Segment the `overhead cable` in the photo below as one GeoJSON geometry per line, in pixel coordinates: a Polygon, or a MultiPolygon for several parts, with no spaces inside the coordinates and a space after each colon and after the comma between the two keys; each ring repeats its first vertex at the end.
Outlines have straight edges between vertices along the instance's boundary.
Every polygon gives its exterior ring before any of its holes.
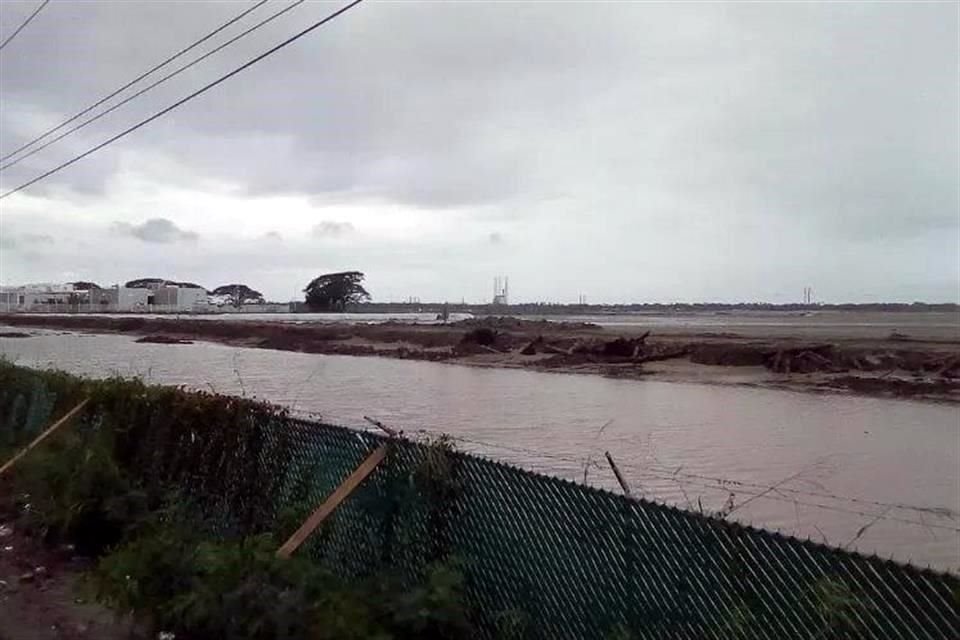
{"type": "MultiPolygon", "coordinates": [[[[109,114],[199,63],[286,13],[306,0],[299,0],[294,3],[273,14],[199,57],[171,72],[101,112],[91,117],[15,159],[0,166],[0,172],[13,166],[64,138],[109,114]]],[[[202,41],[198,41],[191,46],[140,76],[104,98],[25,145],[1,158],[0,161],[6,160],[69,123],[100,105],[195,46],[202,41]]],[[[259,4],[234,18],[233,22],[270,0],[262,0],[259,4]]],[[[216,32],[211,32],[205,39],[211,36],[216,32]]],[[[222,30],[228,23],[217,29],[222,30]]]]}
{"type": "Polygon", "coordinates": [[[49,2],[51,0],[43,0],[39,6],[26,18],[24,22],[11,33],[0,45],[0,52],[4,48],[29,24],[43,9],[49,2]]]}
{"type": "Polygon", "coordinates": [[[363,2],[363,0],[355,0],[323,18],[238,67],[152,115],[76,156],[0,195],[0,200],[25,189],[70,166],[174,110],[280,50],[363,2]]]}

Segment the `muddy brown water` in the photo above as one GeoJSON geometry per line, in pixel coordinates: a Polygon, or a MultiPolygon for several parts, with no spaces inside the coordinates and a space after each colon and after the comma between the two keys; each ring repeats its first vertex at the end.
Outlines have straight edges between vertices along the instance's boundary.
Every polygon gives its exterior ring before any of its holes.
{"type": "Polygon", "coordinates": [[[583,481],[618,491],[602,452],[610,451],[634,492],[678,506],[707,511],[734,508],[729,518],[866,552],[958,572],[960,564],[960,407],[902,400],[797,393],[741,387],[611,379],[594,376],[477,368],[437,363],[246,349],[201,342],[188,345],[137,344],[134,337],[31,330],[30,338],[0,338],[0,354],[25,366],[54,367],[78,374],[139,376],[153,383],[179,384],[265,399],[339,423],[363,428],[366,414],[408,431],[446,432],[458,438],[462,449],[545,473],[583,481]]]}

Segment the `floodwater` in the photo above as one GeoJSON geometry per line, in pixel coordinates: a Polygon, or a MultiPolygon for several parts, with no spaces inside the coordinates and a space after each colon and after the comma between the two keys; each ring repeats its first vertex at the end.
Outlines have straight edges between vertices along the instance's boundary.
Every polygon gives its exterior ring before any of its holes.
{"type": "Polygon", "coordinates": [[[138,376],[155,383],[179,384],[266,399],[333,422],[363,427],[365,414],[413,434],[420,430],[453,434],[462,449],[565,478],[587,482],[620,491],[603,453],[609,450],[634,493],[687,508],[731,511],[728,517],[783,532],[942,569],[960,570],[960,407],[912,401],[801,393],[740,387],[610,379],[594,376],[478,368],[436,363],[247,349],[200,342],[190,345],[137,344],[130,336],[59,333],[34,330],[29,338],[0,338],[0,354],[26,366],[54,367],[81,374],[138,376]]]}
{"type": "MultiPolygon", "coordinates": [[[[114,318],[184,319],[235,322],[269,322],[299,324],[345,323],[350,324],[374,324],[388,322],[396,322],[410,324],[438,324],[443,322],[436,313],[306,313],[271,312],[260,313],[243,311],[245,312],[198,313],[142,313],[138,312],[124,313],[29,313],[25,315],[52,316],[72,316],[81,315],[114,318]]],[[[452,322],[472,318],[472,314],[458,313],[450,313],[447,321],[452,322]]]]}
{"type": "MultiPolygon", "coordinates": [[[[656,313],[650,312],[578,315],[524,315],[516,317],[531,320],[547,320],[555,322],[585,322],[616,330],[651,330],[655,332],[728,333],[759,337],[854,338],[885,339],[894,333],[915,339],[960,342],[960,312],[905,312],[831,311],[805,312],[762,311],[736,312],[656,313]]],[[[242,313],[196,314],[83,314],[113,317],[187,318],[192,319],[237,322],[269,322],[302,324],[335,323],[369,324],[387,322],[434,324],[441,322],[435,313],[242,313]]],[[[453,322],[473,317],[464,313],[450,313],[449,321],[453,322]]]]}
{"type": "Polygon", "coordinates": [[[741,312],[709,312],[668,314],[660,313],[613,314],[607,315],[571,315],[558,318],[544,317],[571,322],[588,322],[612,329],[644,328],[656,331],[709,332],[732,333],[748,336],[765,337],[847,338],[887,339],[893,332],[915,339],[960,341],[960,312],[898,312],[825,310],[808,312],[761,311],[741,312]]]}

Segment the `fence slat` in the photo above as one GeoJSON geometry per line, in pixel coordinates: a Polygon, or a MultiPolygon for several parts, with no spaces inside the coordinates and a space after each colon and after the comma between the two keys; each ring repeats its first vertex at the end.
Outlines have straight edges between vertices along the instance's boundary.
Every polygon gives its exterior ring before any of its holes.
{"type": "Polygon", "coordinates": [[[282,558],[289,558],[292,554],[313,532],[363,481],[377,466],[386,455],[386,445],[380,445],[343,481],[324,503],[319,506],[278,550],[276,556],[282,558]]]}
{"type": "Polygon", "coordinates": [[[83,400],[39,435],[30,443],[0,467],[0,477],[31,451],[59,429],[70,422],[88,403],[89,398],[83,400]]]}

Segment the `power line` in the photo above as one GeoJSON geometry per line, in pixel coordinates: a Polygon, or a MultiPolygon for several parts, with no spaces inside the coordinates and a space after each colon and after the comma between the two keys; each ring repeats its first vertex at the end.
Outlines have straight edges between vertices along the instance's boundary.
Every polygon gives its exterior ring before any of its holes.
{"type": "MultiPolygon", "coordinates": [[[[245,10],[188,46],[175,53],[106,96],[75,114],[69,118],[30,141],[9,153],[0,157],[0,162],[5,161],[32,146],[49,135],[57,131],[111,99],[130,87],[176,59],[197,47],[268,2],[270,0],[261,0],[253,6],[245,10]]],[[[7,165],[11,166],[17,162],[48,145],[40,148],[7,165]]]]}
{"type": "Polygon", "coordinates": [[[249,28],[187,64],[170,73],[105,110],[73,127],[16,159],[0,167],[0,172],[41,151],[51,145],[107,115],[126,104],[201,62],[212,55],[227,47],[270,22],[302,4],[306,0],[298,0],[249,28]]]}
{"type": "Polygon", "coordinates": [[[0,51],[8,45],[43,9],[49,2],[51,0],[44,0],[34,11],[17,29],[0,44],[0,51]]]}
{"type": "Polygon", "coordinates": [[[363,0],[354,1],[316,22],[310,26],[255,57],[247,62],[147,118],[117,134],[77,156],[0,195],[0,200],[29,187],[96,152],[179,107],[278,51],[361,3],[363,0]]]}

